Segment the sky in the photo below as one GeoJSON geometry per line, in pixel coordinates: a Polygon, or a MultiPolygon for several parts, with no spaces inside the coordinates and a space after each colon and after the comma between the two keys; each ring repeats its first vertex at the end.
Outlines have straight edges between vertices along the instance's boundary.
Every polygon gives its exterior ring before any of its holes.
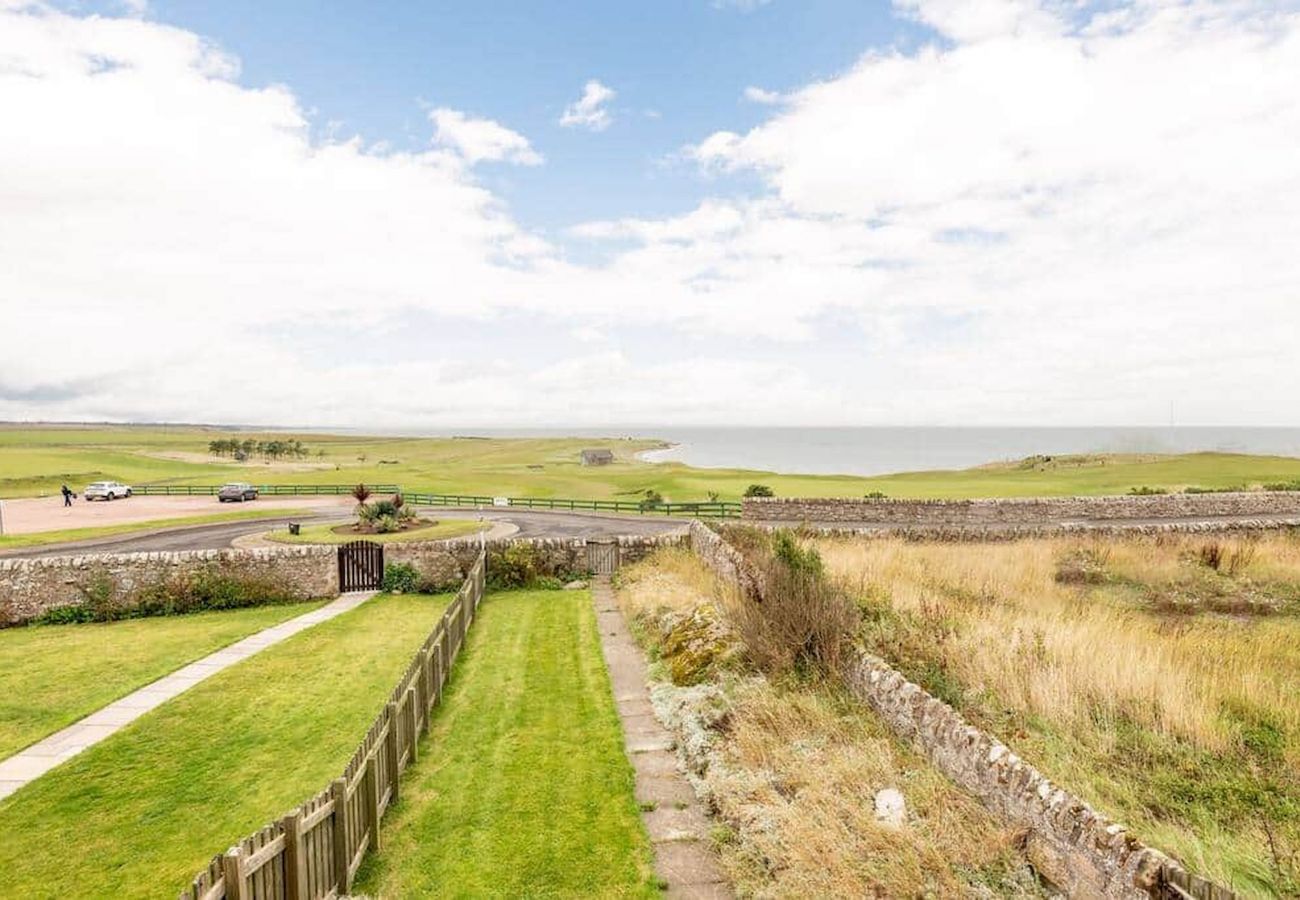
{"type": "Polygon", "coordinates": [[[373,428],[671,425],[1300,425],[1300,0],[855,0],[665,0],[661,2],[332,3],[165,0],[0,3],[0,420],[118,420],[373,428]]]}

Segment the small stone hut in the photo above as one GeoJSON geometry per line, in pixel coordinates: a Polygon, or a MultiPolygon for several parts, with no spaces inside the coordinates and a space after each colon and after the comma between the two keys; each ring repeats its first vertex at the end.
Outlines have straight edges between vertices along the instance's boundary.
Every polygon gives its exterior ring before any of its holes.
{"type": "Polygon", "coordinates": [[[614,460],[614,454],[612,450],[604,448],[598,448],[594,449],[585,449],[580,452],[582,466],[595,466],[611,464],[614,460]]]}

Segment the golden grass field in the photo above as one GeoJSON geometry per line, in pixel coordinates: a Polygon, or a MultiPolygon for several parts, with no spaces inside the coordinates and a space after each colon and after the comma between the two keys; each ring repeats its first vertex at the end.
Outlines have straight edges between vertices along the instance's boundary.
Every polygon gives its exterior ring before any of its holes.
{"type": "Polygon", "coordinates": [[[1221,540],[1200,536],[1103,540],[1043,539],[991,544],[905,543],[895,540],[835,539],[815,542],[830,572],[842,579],[863,599],[865,644],[980,725],[996,733],[1048,775],[1197,870],[1252,896],[1289,896],[1300,892],[1300,559],[1300,535],[1280,534],[1252,540],[1221,540]]]}

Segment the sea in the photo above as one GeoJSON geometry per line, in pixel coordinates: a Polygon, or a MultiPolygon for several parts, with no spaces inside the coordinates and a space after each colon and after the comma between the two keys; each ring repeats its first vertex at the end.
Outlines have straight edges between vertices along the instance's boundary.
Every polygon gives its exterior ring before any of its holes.
{"type": "Polygon", "coordinates": [[[1039,455],[1110,453],[1146,454],[1215,451],[1300,457],[1300,427],[1048,427],[696,427],[643,425],[632,427],[574,428],[464,429],[448,433],[509,437],[585,436],[608,439],[630,437],[663,439],[670,447],[646,452],[642,457],[653,462],[674,461],[705,468],[746,468],[780,473],[873,475],[910,471],[963,468],[1039,455]]]}

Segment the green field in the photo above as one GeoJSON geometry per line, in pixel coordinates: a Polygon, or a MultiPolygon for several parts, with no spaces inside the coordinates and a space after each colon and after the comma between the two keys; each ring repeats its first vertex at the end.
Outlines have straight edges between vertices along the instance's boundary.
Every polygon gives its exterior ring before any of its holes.
{"type": "Polygon", "coordinates": [[[211,856],[299,803],[340,773],[416,651],[441,616],[447,597],[380,595],[356,609],[306,631],[216,675],[28,785],[0,803],[0,896],[31,898],[176,896],[211,856]]]}
{"type": "Polygon", "coordinates": [[[731,469],[701,469],[677,463],[653,464],[636,460],[636,453],[661,445],[652,438],[483,439],[479,438],[386,438],[308,433],[274,434],[191,427],[57,426],[39,427],[0,426],[0,497],[53,494],[64,481],[79,488],[89,481],[111,477],[130,483],[214,484],[228,480],[246,480],[257,484],[396,483],[411,491],[505,496],[635,500],[654,489],[669,501],[704,500],[712,493],[724,500],[737,500],[751,483],[766,483],[780,496],[858,497],[876,490],[892,497],[977,497],[1124,493],[1138,485],[1164,488],[1249,486],[1300,480],[1300,459],[1213,453],[1166,456],[1061,458],[1037,465],[1002,464],[958,471],[919,472],[875,477],[794,475],[731,469]],[[311,452],[304,460],[283,464],[239,463],[207,456],[208,441],[237,434],[257,439],[299,439],[311,452]],[[609,466],[584,467],[578,462],[580,449],[594,446],[614,449],[617,461],[609,466]]]}
{"type": "Polygon", "coordinates": [[[193,661],[256,632],[319,607],[320,602],[92,624],[32,626],[0,630],[0,760],[70,724],[109,703],[193,661]]]}
{"type": "Polygon", "coordinates": [[[291,535],[285,527],[266,534],[267,539],[282,543],[317,544],[340,544],[360,539],[373,542],[384,543],[415,541],[441,540],[474,534],[491,526],[473,520],[459,519],[448,519],[429,526],[399,533],[357,535],[334,532],[334,524],[307,525],[302,527],[298,535],[291,535]]]}
{"type": "Polygon", "coordinates": [[[525,591],[493,595],[484,605],[457,677],[434,718],[427,752],[403,782],[400,802],[384,823],[384,850],[364,863],[355,891],[374,896],[614,897],[659,896],[651,871],[651,852],[633,796],[633,773],[624,753],[619,723],[599,645],[590,592],[525,591]]]}
{"type": "Polygon", "coordinates": [[[311,514],[310,510],[294,509],[262,509],[144,521],[117,525],[99,526],[24,534],[0,536],[0,550],[20,548],[128,534],[139,532],[186,526],[311,514]]]}

